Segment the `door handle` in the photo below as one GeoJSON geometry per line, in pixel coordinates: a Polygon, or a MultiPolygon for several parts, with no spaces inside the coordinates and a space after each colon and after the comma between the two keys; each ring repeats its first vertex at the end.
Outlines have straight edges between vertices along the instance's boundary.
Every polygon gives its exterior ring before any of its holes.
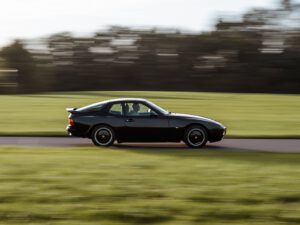
{"type": "Polygon", "coordinates": [[[130,118],[125,120],[127,121],[125,122],[134,122],[134,119],[130,118]]]}

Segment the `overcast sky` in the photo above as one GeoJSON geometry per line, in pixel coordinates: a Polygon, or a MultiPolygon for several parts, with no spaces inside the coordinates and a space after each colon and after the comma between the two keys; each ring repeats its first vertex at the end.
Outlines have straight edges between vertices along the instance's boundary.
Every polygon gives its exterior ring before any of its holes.
{"type": "Polygon", "coordinates": [[[238,15],[250,8],[257,7],[275,7],[279,0],[1,0],[0,11],[0,47],[16,38],[27,38],[38,37],[62,31],[70,31],[76,33],[86,33],[95,31],[110,25],[171,27],[194,31],[208,30],[211,29],[218,15],[238,15]]]}

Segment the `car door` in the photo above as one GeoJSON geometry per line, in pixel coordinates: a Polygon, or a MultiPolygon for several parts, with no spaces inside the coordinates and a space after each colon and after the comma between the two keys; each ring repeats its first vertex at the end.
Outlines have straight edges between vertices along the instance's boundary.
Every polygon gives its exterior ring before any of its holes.
{"type": "Polygon", "coordinates": [[[148,141],[168,141],[168,132],[169,124],[168,120],[165,116],[161,115],[150,106],[145,103],[139,102],[124,102],[125,122],[125,128],[126,136],[128,141],[139,141],[143,142],[148,141]]]}

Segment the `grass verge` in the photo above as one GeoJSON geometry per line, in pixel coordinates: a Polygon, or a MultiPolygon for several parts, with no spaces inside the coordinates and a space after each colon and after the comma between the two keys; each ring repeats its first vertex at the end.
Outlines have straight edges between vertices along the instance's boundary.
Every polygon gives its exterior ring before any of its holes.
{"type": "Polygon", "coordinates": [[[158,224],[162,225],[231,224],[261,224],[265,225],[288,224],[298,224],[300,220],[300,154],[259,153],[255,152],[232,152],[181,150],[146,150],[86,148],[27,148],[1,147],[0,152],[0,224],[88,224],[158,224]]]}
{"type": "Polygon", "coordinates": [[[280,137],[291,138],[300,137],[300,95],[245,94],[204,93],[186,92],[131,92],[97,92],[57,93],[30,95],[4,95],[0,96],[1,107],[0,108],[0,135],[43,136],[57,136],[66,135],[65,129],[68,115],[65,110],[66,107],[78,107],[108,99],[123,97],[137,97],[146,98],[161,106],[173,112],[187,113],[204,116],[210,118],[220,121],[228,127],[228,136],[235,137],[280,137]]]}

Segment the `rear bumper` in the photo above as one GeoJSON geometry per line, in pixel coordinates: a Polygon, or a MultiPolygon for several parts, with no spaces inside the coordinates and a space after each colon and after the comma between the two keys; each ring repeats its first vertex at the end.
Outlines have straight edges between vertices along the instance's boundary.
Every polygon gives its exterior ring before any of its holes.
{"type": "Polygon", "coordinates": [[[68,125],[66,128],[66,130],[69,136],[81,137],[85,137],[85,136],[84,132],[83,132],[75,127],[73,126],[68,125]]]}

